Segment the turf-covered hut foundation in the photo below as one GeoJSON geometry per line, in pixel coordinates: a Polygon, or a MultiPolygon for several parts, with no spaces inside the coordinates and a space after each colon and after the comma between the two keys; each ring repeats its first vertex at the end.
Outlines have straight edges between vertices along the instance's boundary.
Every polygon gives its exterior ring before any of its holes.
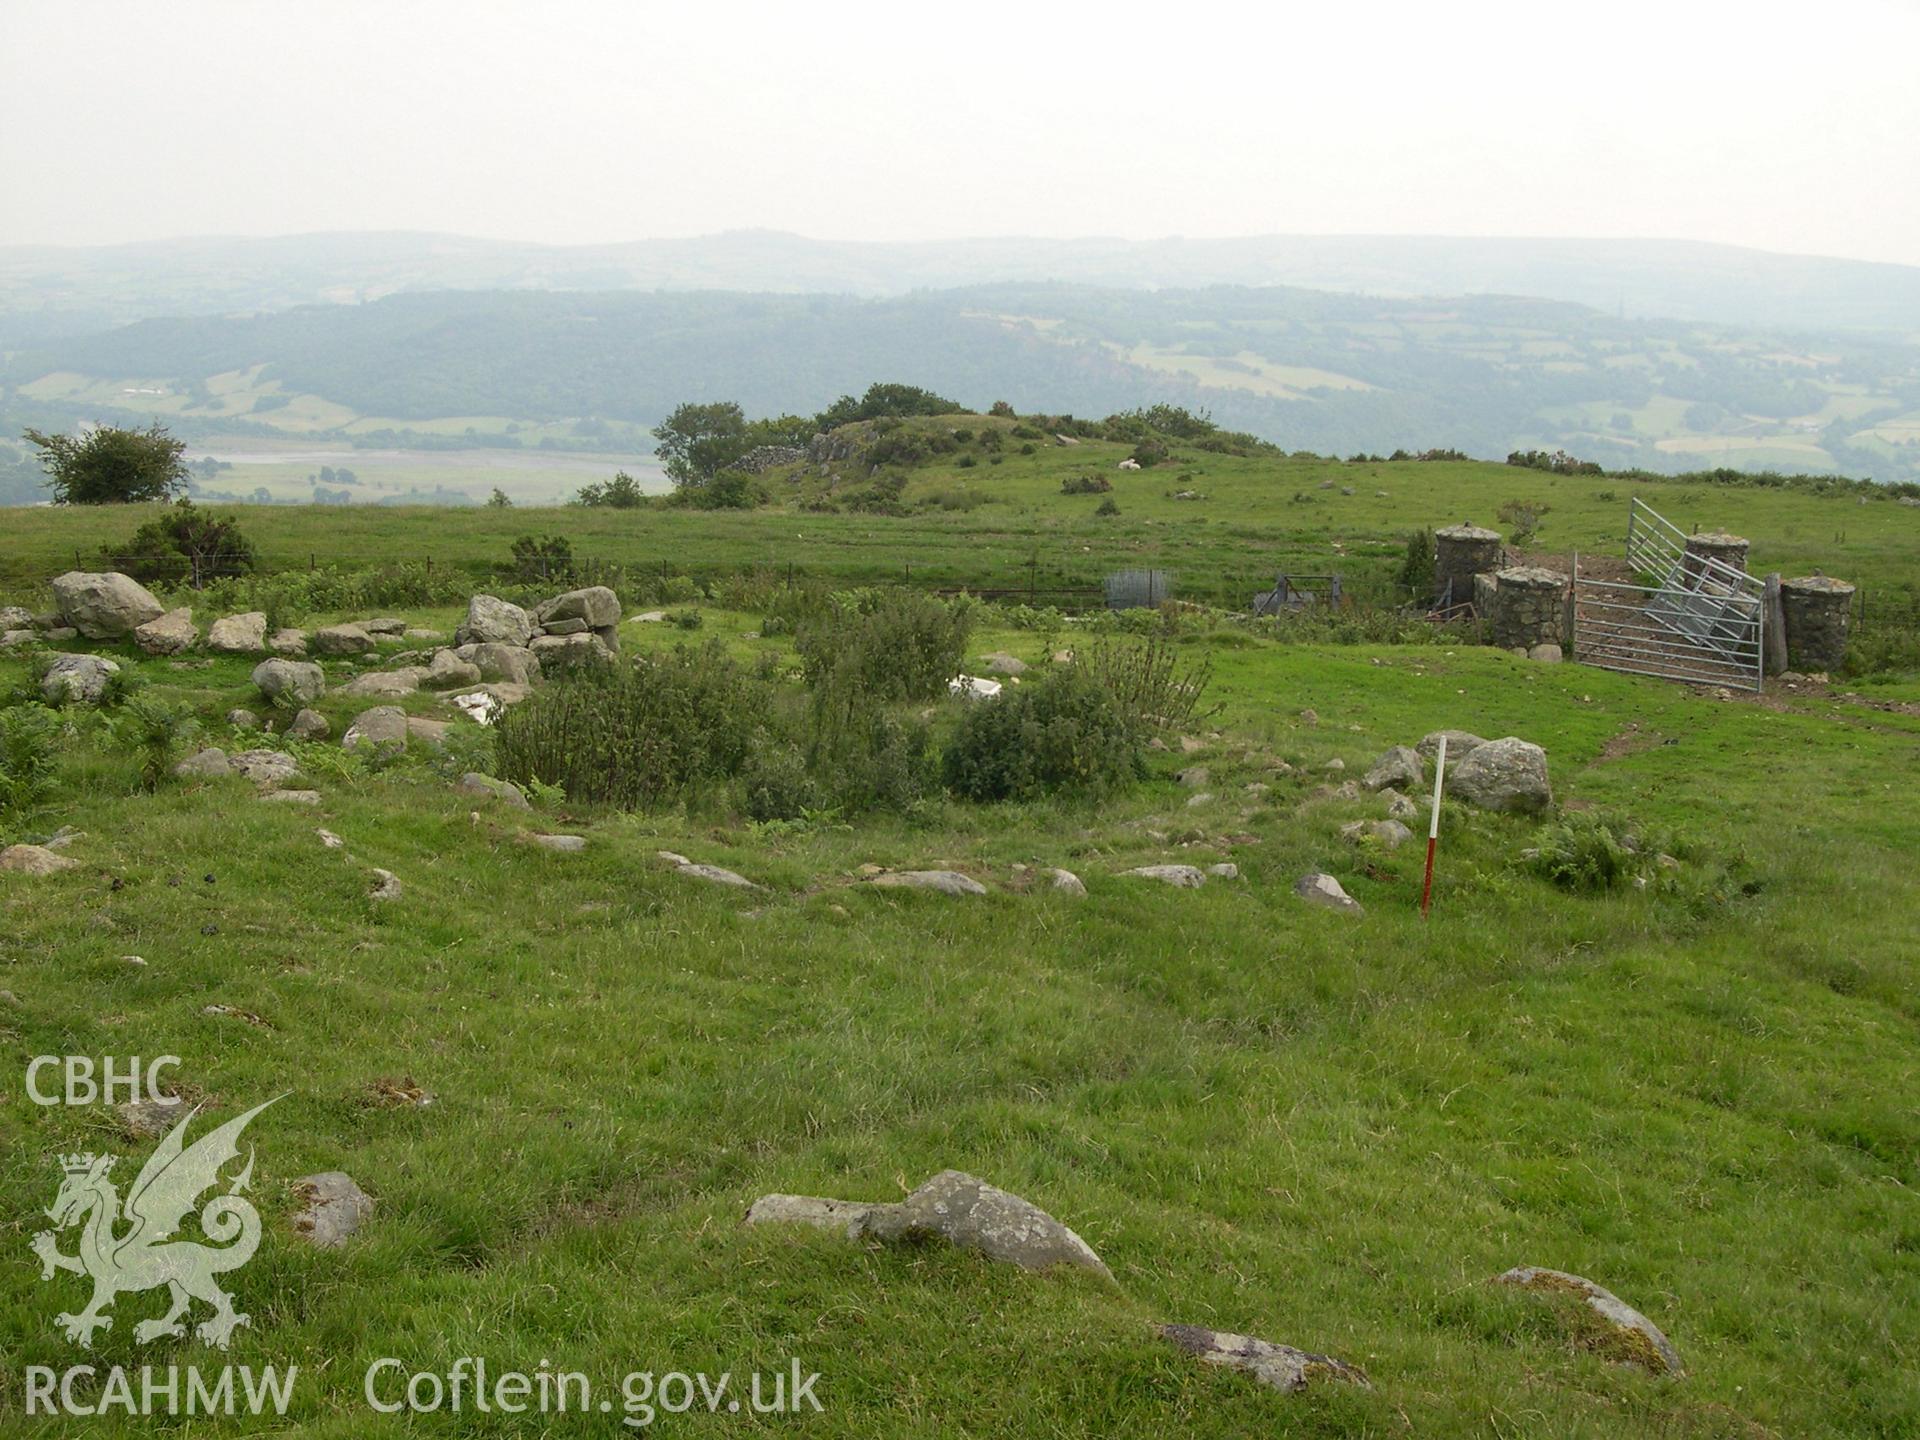
{"type": "Polygon", "coordinates": [[[1500,570],[1494,577],[1488,620],[1492,643],[1503,648],[1529,651],[1542,644],[1561,644],[1568,575],[1541,567],[1521,566],[1500,570]]]}

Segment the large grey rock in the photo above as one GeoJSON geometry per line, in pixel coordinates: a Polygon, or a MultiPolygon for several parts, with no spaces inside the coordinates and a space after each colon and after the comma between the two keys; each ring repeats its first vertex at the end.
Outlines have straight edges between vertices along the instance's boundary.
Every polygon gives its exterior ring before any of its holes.
{"type": "Polygon", "coordinates": [[[1546,756],[1541,747],[1515,737],[1507,737],[1474,747],[1456,767],[1450,760],[1446,782],[1448,791],[1481,808],[1494,811],[1535,813],[1547,809],[1552,803],[1546,756]]]}
{"type": "Polygon", "coordinates": [[[1121,872],[1123,876],[1149,879],[1180,888],[1199,888],[1204,885],[1206,877],[1202,871],[1194,866],[1174,864],[1156,864],[1131,869],[1121,872]]]}
{"type": "Polygon", "coordinates": [[[381,748],[405,749],[409,735],[406,712],[398,706],[377,706],[360,713],[343,736],[341,745],[348,750],[357,750],[363,746],[381,748]]]}
{"type": "Polygon", "coordinates": [[[1243,1371],[1261,1382],[1288,1393],[1304,1390],[1313,1379],[1334,1379],[1371,1389],[1371,1383],[1362,1371],[1340,1360],[1249,1336],[1188,1325],[1169,1324],[1157,1327],[1160,1336],[1204,1362],[1243,1371]]]}
{"type": "Polygon", "coordinates": [[[238,752],[229,757],[232,769],[262,787],[278,786],[293,778],[298,772],[298,764],[294,757],[286,752],[262,748],[238,752]]]}
{"type": "Polygon", "coordinates": [[[281,656],[304,656],[308,649],[308,638],[305,632],[296,628],[287,627],[276,630],[267,643],[267,648],[281,656]]]}
{"type": "Polygon", "coordinates": [[[74,571],[55,578],[51,584],[55,604],[62,622],[92,640],[120,639],[132,633],[137,627],[160,616],[166,609],[151,593],[130,577],[117,572],[102,573],[74,571]]]}
{"type": "Polygon", "coordinates": [[[1357,916],[1364,914],[1363,907],[1349,896],[1335,877],[1319,872],[1313,872],[1301,877],[1294,886],[1294,894],[1309,903],[1341,913],[1357,916]]]}
{"type": "Polygon", "coordinates": [[[276,706],[297,707],[307,706],[324,695],[326,688],[324,673],[319,665],[311,662],[274,658],[262,662],[251,671],[251,680],[265,697],[276,706]]]}
{"type": "Polygon", "coordinates": [[[1678,1352],[1662,1331],[1640,1312],[1597,1283],[1567,1272],[1535,1267],[1517,1267],[1494,1278],[1496,1283],[1540,1291],[1576,1295],[1614,1328],[1617,1341],[1606,1349],[1615,1358],[1640,1365],[1656,1373],[1685,1374],[1678,1352]]]}
{"type": "Polygon", "coordinates": [[[109,658],[85,654],[62,653],[55,655],[42,677],[40,687],[42,695],[49,703],[72,702],[96,704],[101,700],[111,677],[119,672],[120,666],[109,658]]]}
{"type": "Polygon", "coordinates": [[[135,644],[146,654],[156,656],[176,655],[191,647],[200,635],[192,620],[191,607],[181,607],[167,612],[136,627],[132,633],[135,644]]]}
{"type": "Polygon", "coordinates": [[[989,892],[980,883],[959,872],[941,870],[888,872],[871,878],[871,885],[886,888],[908,888],[931,891],[952,896],[983,895],[989,892]]]}
{"type": "Polygon", "coordinates": [[[455,658],[476,667],[482,679],[522,685],[531,683],[539,674],[539,662],[527,646],[495,642],[473,642],[459,646],[454,652],[455,658]]]}
{"type": "Polygon", "coordinates": [[[37,641],[38,635],[36,631],[26,628],[0,628],[0,650],[8,650],[29,645],[37,641]]]}
{"type": "Polygon", "coordinates": [[[896,1244],[936,1238],[995,1260],[1035,1270],[1064,1265],[1087,1269],[1111,1279],[1107,1265],[1074,1231],[1031,1202],[963,1172],[947,1170],[930,1179],[898,1203],[861,1204],[814,1197],[771,1195],[757,1200],[746,1215],[748,1224],[803,1223],[841,1232],[851,1239],[872,1238],[896,1244]]]}
{"type": "Polygon", "coordinates": [[[26,844],[15,844],[0,851],[0,873],[11,873],[37,877],[42,877],[75,868],[79,862],[41,846],[26,844]]]}
{"type": "Polygon", "coordinates": [[[537,847],[558,853],[578,853],[584,851],[587,845],[587,837],[567,834],[536,834],[530,837],[532,843],[537,847]]]}
{"type": "Polygon", "coordinates": [[[11,631],[30,630],[34,628],[34,617],[26,608],[18,606],[0,606],[0,631],[11,631]]]}
{"type": "Polygon", "coordinates": [[[404,619],[392,617],[370,618],[361,622],[361,627],[370,634],[378,637],[395,638],[403,636],[408,628],[404,619]]]}
{"type": "Polygon", "coordinates": [[[1419,816],[1420,808],[1411,798],[1398,792],[1389,791],[1387,802],[1387,813],[1390,818],[1403,821],[1414,819],[1419,816]]]}
{"type": "Polygon", "coordinates": [[[525,648],[532,637],[533,621],[521,607],[491,595],[480,594],[471,596],[467,616],[455,632],[455,645],[496,643],[525,648]]]}
{"type": "Polygon", "coordinates": [[[529,648],[538,663],[542,674],[550,673],[555,667],[567,664],[606,659],[609,653],[595,633],[583,632],[566,635],[543,635],[532,638],[529,648]]]}
{"type": "Polygon", "coordinates": [[[457,793],[485,799],[497,800],[515,808],[530,809],[529,803],[521,791],[510,782],[493,778],[477,772],[467,772],[455,783],[454,788],[457,793]]]}
{"type": "Polygon", "coordinates": [[[1365,839],[1370,839],[1387,849],[1392,849],[1412,838],[1412,831],[1405,825],[1394,819],[1381,820],[1357,820],[1341,826],[1340,833],[1343,839],[1355,842],[1365,839]]]}
{"type": "Polygon", "coordinates": [[[1443,735],[1447,740],[1449,766],[1454,765],[1474,749],[1486,743],[1484,738],[1470,732],[1452,729],[1431,732],[1422,738],[1415,747],[1416,753],[1425,759],[1432,760],[1437,756],[1439,743],[1443,735]]]}
{"type": "Polygon", "coordinates": [[[348,623],[324,627],[314,632],[307,643],[312,652],[324,656],[349,656],[367,653],[376,647],[373,638],[361,625],[348,623]]]}
{"type": "Polygon", "coordinates": [[[206,648],[211,652],[225,654],[249,654],[261,652],[266,648],[265,630],[267,617],[264,612],[253,611],[225,617],[214,621],[207,631],[206,648]]]}
{"type": "Polygon", "coordinates": [[[452,722],[438,721],[423,717],[408,716],[407,727],[410,740],[416,740],[437,748],[445,748],[452,722]]]}
{"type": "Polygon", "coordinates": [[[217,747],[208,747],[178,762],[173,768],[173,773],[180,778],[212,778],[229,776],[235,772],[225,751],[217,747]]]}
{"type": "Polygon", "coordinates": [[[297,1199],[303,1202],[303,1209],[294,1218],[294,1232],[318,1248],[336,1248],[342,1245],[373,1212],[374,1201],[344,1172],[332,1171],[300,1177],[291,1183],[297,1199]]]}
{"type": "Polygon", "coordinates": [[[981,657],[981,668],[988,673],[1018,676],[1025,674],[1029,668],[1025,662],[1007,652],[999,651],[981,657]]]}
{"type": "Polygon", "coordinates": [[[1394,746],[1381,755],[1364,777],[1362,783],[1367,790],[1376,792],[1385,789],[1418,789],[1424,781],[1424,766],[1420,755],[1414,750],[1404,746],[1394,746]]]}
{"type": "Polygon", "coordinates": [[[567,592],[542,603],[537,609],[535,619],[551,633],[563,633],[550,628],[556,622],[580,621],[590,630],[618,624],[620,619],[620,605],[614,591],[604,586],[593,586],[567,592]]]}

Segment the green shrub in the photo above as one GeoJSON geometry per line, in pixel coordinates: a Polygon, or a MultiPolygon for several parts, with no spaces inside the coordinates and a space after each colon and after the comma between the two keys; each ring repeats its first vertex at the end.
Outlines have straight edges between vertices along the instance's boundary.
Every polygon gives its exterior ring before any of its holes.
{"type": "MultiPolygon", "coordinates": [[[[1211,660],[1203,653],[1197,661],[1185,660],[1171,640],[1157,635],[1127,644],[1100,638],[1077,648],[1073,667],[1107,695],[1128,724],[1139,730],[1184,728],[1200,717],[1199,706],[1211,678],[1211,660]]],[[[1123,613],[1146,615],[1159,624],[1158,612],[1143,610],[1123,613]]]]}
{"type": "Polygon", "coordinates": [[[972,629],[972,607],[965,601],[948,602],[910,589],[892,588],[854,591],[836,595],[798,628],[795,641],[804,679],[817,696],[836,698],[843,705],[852,701],[887,703],[931,700],[945,694],[947,681],[960,671],[972,629]]]}
{"type": "Polygon", "coordinates": [[[511,545],[514,578],[521,583],[569,582],[573,572],[573,556],[570,542],[564,536],[552,535],[541,537],[525,534],[515,539],[511,545]]]}
{"type": "Polygon", "coordinates": [[[1104,476],[1076,476],[1063,479],[1061,483],[1061,493],[1069,495],[1094,494],[1103,494],[1113,490],[1112,482],[1104,476]]]}
{"type": "Polygon", "coordinates": [[[808,762],[821,792],[844,815],[877,809],[908,812],[920,805],[937,785],[937,765],[927,725],[868,698],[835,696],[811,711],[808,762]]]}
{"type": "Polygon", "coordinates": [[[706,787],[739,774],[762,735],[763,724],[773,708],[769,684],[732,659],[715,642],[698,649],[678,647],[671,654],[643,657],[631,663],[582,664],[561,668],[525,701],[507,708],[495,724],[496,775],[522,785],[559,785],[573,801],[605,803],[626,809],[652,809],[691,799],[706,787]]]}
{"type": "Polygon", "coordinates": [[[184,498],[140,527],[124,546],[101,546],[101,562],[104,568],[122,571],[143,582],[190,583],[197,588],[212,580],[251,573],[258,561],[252,544],[241,531],[237,517],[211,515],[184,498]]]}
{"type": "Polygon", "coordinates": [[[1579,893],[1601,893],[1627,884],[1644,870],[1644,858],[1636,846],[1630,846],[1609,824],[1590,815],[1573,813],[1543,832],[1529,865],[1535,872],[1561,889],[1579,893]]]}
{"type": "Polygon", "coordinates": [[[740,776],[742,809],[755,822],[794,820],[821,808],[824,793],[808,769],[806,758],[798,747],[790,743],[768,743],[757,747],[749,757],[740,776]]]}
{"type": "Polygon", "coordinates": [[[1399,586],[1410,593],[1416,602],[1425,603],[1434,593],[1436,573],[1436,542],[1432,531],[1421,529],[1409,533],[1403,558],[1397,576],[1399,586]]]}
{"type": "Polygon", "coordinates": [[[672,498],[675,504],[702,510],[749,510],[765,504],[772,498],[766,488],[754,476],[735,470],[724,470],[705,483],[681,487],[672,498]]]}
{"type": "Polygon", "coordinates": [[[942,771],[945,786],[956,795],[972,801],[1031,800],[1055,793],[1094,798],[1116,791],[1144,773],[1141,730],[1127,718],[1110,693],[1082,669],[1068,666],[1031,685],[971,705],[943,756],[942,771]]]}
{"type": "Polygon", "coordinates": [[[1115,500],[1109,495],[1095,510],[1095,515],[1101,517],[1110,517],[1119,515],[1121,511],[1115,500]]]}
{"type": "Polygon", "coordinates": [[[155,791],[167,774],[177,754],[197,727],[192,715],[150,695],[136,695],[127,701],[112,721],[111,732],[116,745],[134,755],[139,765],[142,787],[149,792],[155,791]]]}

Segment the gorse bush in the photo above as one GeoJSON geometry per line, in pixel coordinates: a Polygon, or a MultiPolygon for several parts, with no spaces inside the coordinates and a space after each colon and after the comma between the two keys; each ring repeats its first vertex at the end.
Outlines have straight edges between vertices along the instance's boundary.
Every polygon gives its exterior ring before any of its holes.
{"type": "Polygon", "coordinates": [[[241,530],[236,516],[215,516],[184,499],[167,508],[163,514],[139,527],[127,543],[101,546],[102,567],[122,571],[145,583],[186,581],[198,588],[211,580],[250,573],[257,563],[254,547],[241,530]]]}
{"type": "Polygon", "coordinates": [[[972,605],[964,600],[946,601],[911,590],[896,588],[841,592],[799,624],[795,638],[805,684],[816,693],[847,703],[926,701],[946,694],[946,683],[961,670],[972,628],[972,605]]]}
{"type": "Polygon", "coordinates": [[[741,773],[774,707],[771,681],[728,657],[717,643],[629,662],[591,662],[561,667],[526,700],[505,710],[494,726],[498,776],[518,784],[560,786],[570,799],[644,811],[682,802],[741,773]]]}
{"type": "Polygon", "coordinates": [[[1162,636],[1131,642],[1101,639],[1082,645],[1076,652],[1073,667],[1104,692],[1127,724],[1143,731],[1156,728],[1177,729],[1193,723],[1211,676],[1211,660],[1203,654],[1197,661],[1184,658],[1174,644],[1162,636]]]}
{"type": "Polygon", "coordinates": [[[961,798],[978,802],[1034,800],[1055,793],[1093,799],[1116,791],[1144,774],[1141,731],[1105,688],[1079,667],[1065,667],[1032,684],[971,706],[941,758],[945,787],[961,798]]]}
{"type": "Polygon", "coordinates": [[[156,790],[166,775],[175,757],[196,729],[197,723],[190,714],[150,695],[137,695],[127,701],[111,721],[111,734],[117,745],[132,754],[138,762],[142,787],[149,792],[156,790]]]}

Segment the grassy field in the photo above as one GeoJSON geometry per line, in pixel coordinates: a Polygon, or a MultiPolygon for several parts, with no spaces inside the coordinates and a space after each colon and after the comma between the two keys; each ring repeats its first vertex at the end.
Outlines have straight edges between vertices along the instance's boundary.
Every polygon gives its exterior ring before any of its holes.
{"type": "MultiPolygon", "coordinates": [[[[1877,498],[1655,481],[1568,477],[1490,463],[1361,463],[1237,457],[1177,451],[1172,463],[1134,474],[1114,469],[1127,448],[1090,441],[1072,447],[1042,442],[1030,456],[1011,444],[998,465],[940,457],[911,471],[902,515],[813,512],[800,503],[822,495],[820,478],[774,479],[775,506],[751,511],[332,507],[237,507],[267,569],[422,560],[484,573],[506,563],[512,539],[526,533],[564,535],[577,555],[633,567],[659,566],[704,575],[762,566],[856,583],[907,578],[917,583],[1058,590],[1094,586],[1115,568],[1152,565],[1172,570],[1182,597],[1242,606],[1277,573],[1342,575],[1355,591],[1380,590],[1395,570],[1409,530],[1467,521],[1499,527],[1495,512],[1512,499],[1547,507],[1532,551],[1620,553],[1631,495],[1639,495],[1685,530],[1725,528],[1750,537],[1754,573],[1824,571],[1874,591],[1910,591],[1920,547],[1920,509],[1877,498]],[[1061,481],[1085,475],[1111,479],[1111,496],[1062,494],[1061,481]],[[1093,513],[1107,497],[1120,507],[1115,517],[1093,513]]],[[[138,511],[39,508],[9,513],[9,541],[0,555],[0,588],[21,592],[133,533],[138,511]]],[[[471,486],[485,481],[448,473],[442,483],[471,486]]]]}
{"type": "MultiPolygon", "coordinates": [[[[36,1108],[16,1081],[33,1054],[180,1055],[180,1086],[223,1118],[284,1093],[250,1130],[267,1239],[234,1286],[253,1319],[226,1359],[301,1368],[287,1422],[196,1422],[191,1433],[383,1434],[404,1422],[367,1411],[361,1376],[380,1357],[443,1374],[458,1356],[584,1372],[608,1396],[628,1371],[819,1371],[820,1415],[659,1417],[662,1433],[1010,1436],[1898,1436],[1920,1430],[1920,1242],[1914,951],[1920,717],[1837,698],[1739,700],[1476,648],[1289,645],[1202,624],[1182,632],[1185,654],[1211,658],[1219,712],[1137,790],[1100,807],[933,805],[915,818],[754,828],[722,808],[633,817],[557,802],[530,814],[475,806],[447,777],[486,759],[484,731],[465,725],[454,753],[370,767],[327,745],[300,752],[321,807],[261,804],[238,779],[139,788],[131,761],[91,731],[67,748],[53,800],[8,826],[8,841],[75,826],[77,869],[43,880],[0,875],[0,1029],[9,1053],[0,1208],[0,1430],[68,1433],[22,1415],[21,1367],[76,1363],[52,1318],[83,1298],[77,1278],[43,1285],[27,1246],[54,1191],[57,1153],[132,1147],[105,1108],[36,1108]],[[1543,822],[1448,806],[1433,919],[1418,918],[1419,846],[1357,851],[1336,828],[1382,807],[1317,794],[1329,759],[1349,768],[1443,725],[1529,737],[1548,748],[1558,800],[1672,844],[1683,863],[1647,890],[1569,896],[1524,866],[1543,822]],[[891,1199],[947,1166],[1027,1195],[1081,1232],[1116,1276],[1030,1275],[941,1248],[887,1249],[738,1221],[764,1191],[891,1199]],[[1484,1283],[1519,1263],[1571,1269],[1610,1287],[1667,1330],[1690,1369],[1676,1381],[1608,1362],[1565,1306],[1484,1283]],[[1291,1397],[1196,1363],[1151,1336],[1154,1321],[1212,1325],[1339,1356],[1369,1372],[1371,1392],[1327,1383],[1291,1397]],[[377,1198],[376,1214],[344,1250],[317,1253],[291,1236],[291,1177],[342,1168],[377,1198]],[[993,893],[961,901],[863,886],[859,866],[960,868],[993,893]],[[1179,892],[1118,875],[1138,863],[1226,861],[1242,878],[1179,892]],[[1358,921],[1304,907],[1289,888],[1309,868],[1334,872],[1369,911],[1358,921]],[[662,847],[741,871],[767,890],[727,892],[681,878],[654,858],[662,847]],[[1068,866],[1087,882],[1083,900],[1031,889],[1016,866],[1068,866]],[[588,836],[584,854],[552,854],[524,842],[549,830],[588,836]],[[370,865],[401,877],[401,901],[368,899],[370,865]],[[1172,771],[1198,762],[1213,772],[1198,807],[1172,771]],[[431,1106],[385,1105],[397,1081],[427,1088],[431,1106]]],[[[137,663],[151,693],[191,707],[217,744],[230,706],[257,703],[243,660],[137,663]]],[[[576,537],[692,533],[715,551],[773,518],[565,512],[576,537]]],[[[409,1434],[610,1433],[619,1415],[466,1414],[413,1418],[409,1434]]],[[[195,1343],[133,1344],[131,1324],[157,1307],[128,1295],[92,1364],[221,1363],[195,1343]]],[[[1819,502],[1732,491],[1710,518],[1819,526],[1819,502]]],[[[889,531],[959,534],[958,521],[829,518],[876,569],[889,531]]],[[[789,652],[751,615],[705,609],[701,632],[742,654],[789,652]]],[[[397,556],[436,520],[342,514],[397,556]]],[[[1062,635],[988,627],[973,642],[1041,663],[1062,635]]],[[[670,645],[681,631],[628,624],[631,645],[670,645]]],[[[1475,471],[1488,499],[1531,478],[1475,471]]],[[[1384,468],[1398,491],[1445,467],[1384,468]]],[[[89,1434],[152,1433],[148,1422],[104,1419],[89,1434]]],[[[325,700],[338,735],[364,701],[325,700]]],[[[1858,556],[1897,553],[1898,539],[1860,537],[1858,556]]],[[[85,517],[35,512],[30,535],[85,517]]],[[[1566,524],[1589,512],[1564,480],[1566,524]]],[[[456,610],[407,613],[444,630],[456,610]]]]}

